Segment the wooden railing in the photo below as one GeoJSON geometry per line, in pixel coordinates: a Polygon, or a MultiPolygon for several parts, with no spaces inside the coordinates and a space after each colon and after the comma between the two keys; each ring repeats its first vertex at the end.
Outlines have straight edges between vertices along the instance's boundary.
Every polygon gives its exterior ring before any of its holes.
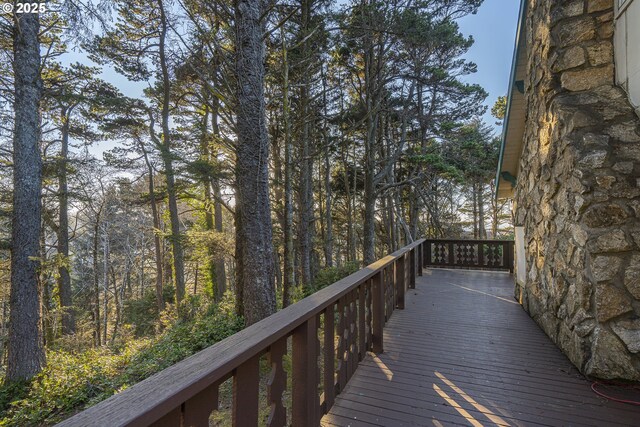
{"type": "Polygon", "coordinates": [[[482,269],[501,270],[507,270],[513,273],[514,264],[514,242],[503,240],[461,240],[429,239],[424,242],[424,267],[436,267],[482,269]]]}
{"type": "Polygon", "coordinates": [[[231,417],[234,426],[254,426],[265,423],[269,426],[318,426],[321,418],[332,407],[336,395],[342,391],[367,351],[384,352],[383,328],[395,308],[403,309],[406,289],[415,287],[415,275],[423,275],[419,260],[425,261],[423,240],[419,240],[255,324],[182,361],[61,423],[60,426],[208,426],[211,413],[218,409],[221,384],[231,378],[233,383],[231,417]],[[266,393],[261,393],[261,377],[267,376],[266,393]],[[261,407],[267,407],[266,416],[261,416],[261,407]],[[261,360],[267,371],[261,373],[261,360]]]}

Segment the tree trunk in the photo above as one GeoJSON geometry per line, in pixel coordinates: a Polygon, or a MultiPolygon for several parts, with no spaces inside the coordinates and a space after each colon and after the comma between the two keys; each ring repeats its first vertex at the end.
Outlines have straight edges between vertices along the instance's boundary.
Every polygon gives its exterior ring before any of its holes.
{"type": "Polygon", "coordinates": [[[326,227],[324,243],[324,251],[326,267],[333,267],[333,234],[332,211],[332,200],[331,175],[330,159],[328,145],[325,150],[324,181],[326,195],[325,196],[325,227],[326,227]]]}
{"type": "Polygon", "coordinates": [[[491,226],[492,238],[495,239],[497,238],[498,227],[499,221],[500,205],[496,199],[495,190],[495,185],[492,184],[490,187],[491,214],[491,226]]]}
{"type": "Polygon", "coordinates": [[[283,210],[284,222],[283,226],[284,242],[284,269],[283,292],[282,299],[283,307],[287,307],[290,303],[290,293],[292,288],[295,284],[294,265],[293,220],[293,195],[292,184],[293,166],[291,132],[290,112],[289,97],[289,71],[288,52],[283,28],[282,33],[283,87],[283,114],[284,136],[284,203],[283,210]]]}
{"type": "MultiPolygon", "coordinates": [[[[212,179],[205,173],[202,183],[204,190],[205,226],[207,231],[214,231],[214,213],[213,211],[214,205],[211,186],[212,179]]],[[[201,157],[204,162],[211,164],[212,158],[209,147],[208,136],[208,123],[209,113],[207,103],[207,93],[205,93],[205,105],[203,106],[204,112],[202,117],[202,121],[200,125],[200,135],[201,139],[200,143],[201,157]]],[[[211,288],[209,290],[216,301],[220,300],[222,295],[219,293],[216,285],[217,279],[216,265],[214,260],[215,252],[214,247],[208,247],[207,251],[206,270],[211,288]]]]}
{"type": "Polygon", "coordinates": [[[377,88],[377,76],[375,64],[374,51],[371,34],[366,34],[364,38],[364,72],[366,125],[365,129],[364,154],[364,212],[363,235],[363,252],[364,266],[375,261],[375,207],[377,199],[377,193],[375,184],[376,164],[376,147],[378,124],[378,100],[379,94],[377,88]]]}
{"type": "Polygon", "coordinates": [[[106,344],[107,343],[108,327],[108,303],[109,283],[108,272],[110,261],[109,239],[108,232],[108,223],[104,222],[103,225],[103,296],[103,335],[102,342],[106,344]]]}
{"type": "Polygon", "coordinates": [[[410,200],[410,227],[411,241],[417,240],[418,236],[419,214],[419,200],[418,193],[412,187],[408,187],[410,188],[409,194],[410,200]]]}
{"type": "Polygon", "coordinates": [[[303,38],[300,55],[306,66],[303,69],[302,81],[300,87],[300,100],[302,128],[302,151],[300,179],[300,221],[299,225],[300,257],[302,281],[305,286],[310,286],[312,281],[312,274],[311,259],[314,228],[313,195],[313,158],[311,150],[311,140],[310,121],[311,117],[309,83],[311,78],[308,65],[310,59],[308,37],[311,31],[310,26],[310,2],[306,0],[301,0],[301,34],[303,38]]]}
{"type": "Polygon", "coordinates": [[[31,378],[41,370],[45,362],[45,356],[42,339],[40,294],[38,288],[38,270],[40,263],[39,241],[41,226],[41,187],[42,165],[39,148],[40,136],[40,122],[39,109],[42,92],[42,81],[40,75],[39,17],[36,13],[19,15],[14,14],[13,43],[14,60],[13,65],[15,78],[13,158],[13,202],[11,256],[10,322],[9,330],[7,367],[5,381],[10,382],[31,378]]]}
{"type": "MultiPolygon", "coordinates": [[[[240,213],[241,207],[237,204],[234,214],[235,229],[236,233],[235,248],[235,268],[234,270],[235,282],[236,312],[238,316],[244,316],[245,307],[244,304],[244,281],[242,265],[243,267],[243,241],[238,239],[242,234],[242,217],[240,213]]],[[[238,191],[236,187],[236,195],[238,191]]]]}
{"type": "Polygon", "coordinates": [[[272,229],[269,190],[268,158],[269,150],[266,123],[264,92],[264,47],[263,40],[266,6],[265,2],[258,0],[236,0],[235,7],[237,99],[236,120],[237,139],[236,162],[237,201],[240,210],[240,226],[237,230],[236,240],[241,242],[241,263],[238,267],[242,278],[244,315],[246,323],[250,325],[276,312],[274,277],[272,229]]]}
{"type": "Polygon", "coordinates": [[[479,182],[477,185],[478,214],[479,234],[479,239],[486,239],[487,237],[484,218],[485,214],[484,207],[484,193],[483,195],[484,190],[482,182],[479,182]]]}
{"type": "MultiPolygon", "coordinates": [[[[216,290],[216,297],[221,299],[226,291],[227,285],[227,281],[224,257],[217,255],[214,262],[214,278],[215,276],[214,286],[216,290]]],[[[211,184],[213,186],[214,198],[213,206],[214,210],[214,224],[215,230],[219,233],[223,233],[223,223],[221,197],[221,191],[219,179],[215,178],[211,184]]],[[[213,134],[217,139],[220,135],[218,120],[219,99],[215,96],[212,101],[212,109],[211,116],[213,134]]],[[[214,155],[212,159],[212,160],[216,157],[214,155]]]]}
{"type": "Polygon", "coordinates": [[[163,0],[158,0],[159,9],[161,16],[161,32],[159,40],[159,56],[162,78],[162,148],[161,152],[165,170],[171,233],[170,239],[172,246],[173,273],[176,296],[176,303],[180,312],[180,306],[185,294],[184,267],[184,259],[181,236],[179,214],[177,204],[177,192],[175,186],[175,178],[173,168],[173,157],[171,151],[171,145],[169,121],[170,99],[171,84],[165,52],[165,42],[167,30],[167,19],[164,8],[163,0]]]}
{"type": "Polygon", "coordinates": [[[120,307],[121,301],[117,284],[116,275],[112,268],[111,270],[111,281],[113,285],[114,304],[115,312],[115,318],[113,322],[113,328],[111,338],[111,345],[113,346],[119,332],[119,328],[121,313],[120,307]]]}
{"type": "MultiPolygon", "coordinates": [[[[42,326],[44,331],[43,342],[45,347],[49,344],[54,342],[55,338],[55,330],[52,313],[53,309],[51,299],[51,292],[49,280],[49,273],[44,269],[40,269],[38,276],[39,280],[38,287],[42,295],[42,326]]],[[[41,262],[43,265],[47,263],[46,254],[46,245],[45,228],[43,224],[40,233],[40,246],[41,262]]]]}
{"type": "Polygon", "coordinates": [[[475,181],[472,185],[472,192],[473,212],[472,210],[473,218],[473,232],[474,238],[478,239],[478,216],[477,197],[477,193],[476,184],[475,181]]]}
{"type": "Polygon", "coordinates": [[[102,208],[96,213],[96,216],[93,231],[92,263],[93,269],[93,310],[94,330],[93,334],[95,346],[101,346],[101,328],[100,305],[100,301],[99,297],[100,293],[99,285],[98,264],[98,255],[99,235],[100,219],[102,208]]]}
{"type": "Polygon", "coordinates": [[[326,128],[326,119],[329,115],[327,109],[328,104],[327,99],[326,77],[323,70],[322,74],[323,96],[324,114],[325,118],[323,122],[324,156],[324,175],[325,199],[325,223],[324,246],[325,263],[326,267],[333,267],[333,240],[332,207],[332,200],[333,194],[331,186],[331,167],[330,150],[328,138],[328,131],[326,128]]]}
{"type": "MultiPolygon", "coordinates": [[[[227,280],[224,257],[218,255],[215,261],[215,284],[219,298],[222,298],[227,288],[227,280]]],[[[221,191],[219,182],[217,180],[213,183],[214,187],[214,222],[215,230],[219,233],[223,233],[223,228],[222,205],[220,201],[221,197],[221,191]]]]}
{"type": "Polygon", "coordinates": [[[162,250],[162,245],[160,235],[161,230],[160,223],[160,218],[158,210],[156,196],[155,192],[154,171],[144,144],[140,140],[140,146],[142,150],[149,175],[148,188],[152,212],[154,243],[154,256],[156,267],[155,289],[156,293],[156,302],[159,314],[164,308],[163,285],[163,273],[162,250]]]}
{"type": "Polygon", "coordinates": [[[63,335],[67,335],[75,333],[75,315],[73,307],[71,285],[71,280],[69,270],[69,237],[68,204],[67,166],[68,156],[69,130],[69,115],[65,107],[61,114],[62,124],[61,149],[58,172],[58,180],[59,222],[57,231],[58,271],[57,285],[60,302],[60,306],[62,313],[62,331],[63,335]]]}

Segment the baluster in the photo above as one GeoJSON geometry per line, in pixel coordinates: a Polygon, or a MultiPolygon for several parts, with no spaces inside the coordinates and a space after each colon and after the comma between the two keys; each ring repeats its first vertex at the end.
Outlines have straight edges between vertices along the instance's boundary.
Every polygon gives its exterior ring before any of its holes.
{"type": "Polygon", "coordinates": [[[351,365],[351,376],[355,372],[358,362],[359,358],[358,349],[359,334],[358,323],[358,300],[357,289],[355,289],[351,292],[352,296],[351,324],[350,322],[351,328],[351,353],[350,357],[351,365]]]}
{"type": "Polygon", "coordinates": [[[404,254],[396,260],[395,265],[395,276],[396,288],[397,302],[396,306],[400,309],[404,309],[405,301],[404,302],[405,278],[405,256],[404,254]]]}
{"type": "Polygon", "coordinates": [[[470,261],[470,246],[468,243],[464,243],[463,246],[463,265],[468,266],[470,261]]]}
{"type": "Polygon", "coordinates": [[[454,266],[455,265],[454,258],[454,244],[453,242],[449,242],[447,246],[448,246],[448,263],[450,266],[454,266]]]}
{"type": "Polygon", "coordinates": [[[484,250],[484,243],[480,241],[477,245],[477,264],[475,264],[479,267],[483,267],[485,266],[484,261],[484,253],[483,248],[484,250]]]}
{"type": "Polygon", "coordinates": [[[499,247],[497,244],[493,244],[490,246],[491,250],[491,256],[490,260],[492,268],[493,267],[498,267],[500,266],[499,253],[499,247]]]}
{"type": "Polygon", "coordinates": [[[372,350],[372,313],[373,309],[372,302],[372,280],[368,280],[366,283],[366,326],[367,330],[366,343],[366,351],[372,350]]]}
{"type": "Polygon", "coordinates": [[[340,392],[343,390],[346,385],[346,373],[345,350],[345,342],[344,338],[346,326],[345,325],[344,310],[345,312],[345,296],[339,299],[338,306],[339,319],[338,328],[338,382],[339,386],[338,388],[340,392]]]}
{"type": "Polygon", "coordinates": [[[259,356],[254,356],[236,369],[233,381],[233,393],[232,424],[235,426],[257,426],[258,422],[259,388],[259,356]]]}
{"type": "Polygon", "coordinates": [[[464,243],[463,249],[463,253],[464,265],[467,266],[470,264],[471,253],[470,246],[468,243],[464,243]]]}
{"type": "Polygon", "coordinates": [[[359,286],[358,291],[358,361],[360,361],[364,358],[366,351],[366,281],[359,286]]]}
{"type": "MultiPolygon", "coordinates": [[[[292,425],[299,426],[314,424],[319,414],[317,388],[317,326],[316,317],[313,316],[304,323],[294,330],[292,343],[293,351],[292,388],[292,425]]],[[[246,424],[239,424],[243,426],[246,424]]]]}
{"type": "Polygon", "coordinates": [[[324,413],[327,413],[333,405],[335,397],[335,332],[334,311],[335,305],[332,304],[324,310],[324,395],[324,413]]]}
{"type": "MultiPolygon", "coordinates": [[[[409,282],[409,289],[415,289],[416,281],[416,247],[409,252],[410,263],[409,282]]],[[[417,269],[418,273],[418,276],[422,276],[422,268],[419,264],[417,269]]],[[[420,253],[418,252],[417,260],[421,259],[420,253]]],[[[418,247],[420,251],[423,246],[420,245],[418,247]]]]}
{"type": "Polygon", "coordinates": [[[206,388],[187,401],[183,405],[183,427],[209,427],[209,418],[212,412],[218,408],[218,395],[219,383],[216,383],[206,388]]]}
{"type": "Polygon", "coordinates": [[[322,402],[319,392],[319,386],[321,379],[321,369],[319,361],[321,355],[322,347],[320,338],[320,334],[322,326],[321,319],[322,315],[319,312],[316,316],[316,327],[314,337],[315,345],[316,343],[314,354],[314,364],[315,368],[313,381],[315,385],[314,389],[315,393],[314,392],[315,403],[314,403],[316,419],[314,424],[319,425],[323,414],[321,406],[322,402]]]}
{"type": "Polygon", "coordinates": [[[271,367],[271,371],[267,386],[267,400],[272,408],[266,425],[276,427],[286,425],[286,409],[283,404],[282,400],[282,396],[286,388],[287,379],[287,375],[283,367],[283,357],[287,351],[287,339],[286,337],[279,340],[270,346],[270,350],[268,354],[268,362],[271,367]]]}
{"type": "Polygon", "coordinates": [[[355,338],[355,314],[354,316],[355,301],[354,292],[350,292],[348,295],[347,324],[348,331],[347,348],[347,355],[348,359],[347,368],[347,382],[351,377],[355,369],[355,355],[354,348],[356,344],[355,338]]]}
{"type": "Polygon", "coordinates": [[[428,241],[425,241],[424,246],[425,244],[425,249],[426,249],[424,254],[423,267],[427,267],[427,266],[432,264],[432,243],[428,241]]]}
{"type": "Polygon", "coordinates": [[[468,243],[464,243],[463,249],[464,265],[467,266],[471,265],[471,260],[473,255],[472,250],[472,245],[468,243]]]}
{"type": "Polygon", "coordinates": [[[490,267],[492,266],[491,259],[492,246],[490,242],[487,242],[482,245],[483,249],[483,265],[490,267]]]}
{"type": "MultiPolygon", "coordinates": [[[[424,263],[423,259],[424,257],[423,253],[424,247],[424,242],[417,246],[417,263],[418,261],[417,270],[417,275],[419,276],[423,276],[423,267],[424,263]]],[[[413,263],[415,269],[416,261],[416,254],[415,250],[413,252],[412,250],[413,263]]],[[[415,289],[415,279],[413,283],[415,289]]]]}
{"type": "Polygon", "coordinates": [[[477,252],[478,246],[477,244],[470,243],[469,246],[471,255],[470,264],[472,266],[479,266],[478,263],[477,258],[478,250],[477,252]]]}
{"type": "Polygon", "coordinates": [[[182,411],[181,405],[179,406],[158,420],[151,424],[152,427],[177,427],[181,425],[182,411]]]}
{"type": "Polygon", "coordinates": [[[385,324],[388,322],[395,306],[395,297],[394,274],[395,274],[394,269],[394,264],[391,264],[387,270],[387,283],[386,287],[387,291],[387,295],[386,310],[387,310],[385,318],[385,324]]]}
{"type": "Polygon", "coordinates": [[[507,254],[506,258],[507,262],[507,266],[511,274],[515,273],[514,272],[514,260],[515,258],[514,253],[515,243],[511,241],[505,243],[505,247],[504,249],[507,254]]]}
{"type": "Polygon", "coordinates": [[[374,353],[383,353],[384,349],[383,340],[384,314],[384,288],[382,272],[378,272],[372,279],[372,348],[374,353]]]}

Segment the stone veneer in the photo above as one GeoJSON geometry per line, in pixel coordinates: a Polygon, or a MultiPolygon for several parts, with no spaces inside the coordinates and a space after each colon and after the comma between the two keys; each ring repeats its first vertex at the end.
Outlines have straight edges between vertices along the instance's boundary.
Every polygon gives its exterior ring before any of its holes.
{"type": "Polygon", "coordinates": [[[640,121],[623,90],[614,85],[613,46],[613,0],[528,0],[526,23],[528,70],[526,82],[527,118],[514,204],[516,225],[524,225],[527,273],[525,286],[517,286],[516,295],[533,318],[584,374],[602,378],[640,379],[640,121]]]}

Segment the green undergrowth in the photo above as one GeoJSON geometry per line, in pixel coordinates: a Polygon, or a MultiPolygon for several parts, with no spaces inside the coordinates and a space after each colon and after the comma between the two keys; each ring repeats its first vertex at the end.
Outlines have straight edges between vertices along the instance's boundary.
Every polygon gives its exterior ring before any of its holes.
{"type": "Polygon", "coordinates": [[[306,287],[301,285],[296,287],[292,290],[291,301],[296,302],[346,277],[360,269],[360,263],[353,261],[334,267],[329,267],[319,270],[311,286],[306,287]]]}
{"type": "MultiPolygon", "coordinates": [[[[245,322],[234,313],[234,297],[229,291],[219,304],[208,303],[200,297],[192,297],[184,307],[184,320],[176,321],[175,310],[170,306],[161,316],[162,332],[152,337],[122,338],[111,345],[97,348],[83,349],[61,346],[47,350],[47,364],[43,371],[28,383],[4,385],[4,377],[0,375],[0,416],[0,427],[11,426],[45,426],[54,424],[107,398],[205,348],[241,330],[245,322]]],[[[327,268],[319,271],[312,286],[295,288],[291,299],[295,302],[357,271],[359,267],[357,263],[348,263],[339,267],[327,268]]],[[[230,381],[220,387],[221,409],[213,417],[216,425],[226,426],[230,421],[231,395],[230,381]]],[[[137,324],[124,325],[123,329],[133,331],[134,335],[149,329],[149,325],[138,323],[139,317],[138,312],[148,311],[154,300],[150,299],[130,308],[129,318],[137,324]]],[[[271,369],[266,365],[262,368],[261,395],[266,396],[266,380],[271,369]]],[[[268,417],[269,409],[266,405],[260,412],[268,417]]],[[[285,365],[290,369],[289,356],[285,356],[285,365]]]]}
{"type": "Polygon", "coordinates": [[[195,301],[191,302],[186,320],[174,321],[165,328],[163,332],[152,338],[139,338],[128,341],[125,345],[97,348],[75,353],[62,350],[51,350],[47,352],[47,365],[41,373],[28,383],[0,386],[0,426],[28,426],[50,425],[103,400],[118,392],[235,333],[243,328],[243,320],[234,314],[231,295],[217,305],[195,301]]]}

